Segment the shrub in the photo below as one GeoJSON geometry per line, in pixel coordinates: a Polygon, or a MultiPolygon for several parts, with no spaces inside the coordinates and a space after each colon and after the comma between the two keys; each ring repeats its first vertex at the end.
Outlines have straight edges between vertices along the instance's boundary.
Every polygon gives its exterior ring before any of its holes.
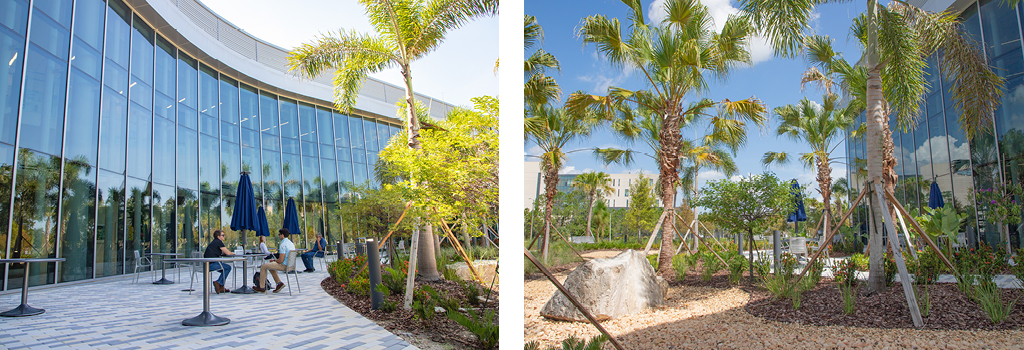
{"type": "Polygon", "coordinates": [[[436,299],[438,306],[443,308],[447,311],[458,311],[462,306],[458,298],[452,297],[447,297],[443,298],[438,298],[436,299]]]}
{"type": "Polygon", "coordinates": [[[405,262],[405,268],[401,270],[393,269],[388,267],[384,269],[385,271],[381,275],[381,281],[383,286],[393,294],[400,294],[404,292],[407,276],[405,271],[408,267],[408,262],[405,262]]]}
{"type": "Polygon", "coordinates": [[[1017,282],[1020,287],[1024,289],[1024,250],[1018,250],[1016,255],[1013,258],[1015,265],[1011,269],[1013,275],[1017,278],[1017,282]]]}
{"type": "Polygon", "coordinates": [[[938,254],[929,249],[919,253],[915,266],[915,284],[933,284],[938,278],[944,268],[944,264],[938,254]]]}
{"type": "Polygon", "coordinates": [[[355,278],[351,280],[348,286],[347,290],[351,293],[364,296],[369,296],[370,290],[369,278],[364,278],[360,276],[355,278]]]}
{"type": "Polygon", "coordinates": [[[657,255],[647,255],[647,257],[646,257],[648,261],[654,269],[656,272],[658,268],[658,259],[657,255]]]}
{"type": "Polygon", "coordinates": [[[858,253],[850,256],[848,260],[854,261],[854,265],[857,271],[869,271],[869,257],[863,254],[858,253]]]}
{"type": "Polygon", "coordinates": [[[713,253],[709,252],[703,252],[701,259],[703,263],[702,280],[706,281],[710,281],[712,275],[716,273],[722,269],[721,263],[718,259],[713,253]]]}
{"type": "MultiPolygon", "coordinates": [[[[352,274],[366,262],[366,258],[363,256],[355,256],[357,257],[343,259],[332,262],[328,267],[329,274],[336,280],[338,284],[343,285],[348,284],[352,274]]],[[[364,275],[369,276],[365,270],[360,276],[364,275]]]]}
{"type": "Polygon", "coordinates": [[[771,271],[771,260],[767,258],[767,255],[759,253],[758,258],[754,260],[753,270],[760,276],[762,281],[765,281],[768,277],[771,271]]]}
{"type": "Polygon", "coordinates": [[[741,255],[737,253],[728,254],[729,257],[727,261],[729,264],[728,268],[730,273],[729,278],[729,282],[734,284],[738,283],[742,277],[743,271],[747,269],[748,265],[748,261],[741,255]]]}
{"type": "Polygon", "coordinates": [[[848,287],[855,287],[858,283],[856,276],[856,264],[851,258],[837,262],[833,268],[834,277],[838,285],[848,287]]]}
{"type": "Polygon", "coordinates": [[[491,349],[497,346],[499,337],[499,325],[494,323],[495,310],[488,310],[486,314],[478,316],[474,310],[468,310],[469,317],[456,311],[448,310],[446,316],[450,319],[461,325],[473,333],[477,340],[481,349],[491,349]]]}
{"type": "Polygon", "coordinates": [[[1018,300],[1008,302],[1002,301],[1002,291],[997,287],[995,283],[990,280],[983,280],[974,286],[976,301],[980,304],[982,309],[993,323],[998,324],[1005,320],[1018,300]]]}
{"type": "Polygon", "coordinates": [[[843,284],[839,284],[843,300],[843,309],[845,314],[851,315],[855,312],[856,293],[856,287],[851,285],[843,284]]]}
{"type": "Polygon", "coordinates": [[[458,281],[463,290],[468,302],[474,306],[479,306],[482,302],[480,296],[483,294],[482,287],[471,281],[458,281]]]}
{"type": "Polygon", "coordinates": [[[430,323],[433,318],[435,314],[435,304],[433,300],[429,298],[426,298],[421,300],[417,300],[413,302],[412,307],[414,317],[420,320],[423,327],[426,329],[426,326],[430,323]]]}
{"type": "Polygon", "coordinates": [[[893,256],[891,255],[887,255],[884,261],[884,268],[885,282],[886,286],[892,286],[894,283],[898,274],[898,267],[893,256]]]}
{"type": "Polygon", "coordinates": [[[673,270],[675,271],[676,277],[678,281],[683,281],[687,273],[691,266],[690,261],[688,258],[688,254],[680,254],[672,257],[673,270]]]}
{"type": "MultiPolygon", "coordinates": [[[[603,334],[590,338],[590,341],[585,341],[581,339],[578,339],[573,335],[561,342],[561,347],[551,347],[546,350],[601,350],[604,342],[608,341],[608,337],[603,334]]],[[[539,343],[535,341],[532,341],[525,344],[524,350],[541,350],[539,343]]]]}
{"type": "Polygon", "coordinates": [[[801,289],[805,291],[813,289],[820,281],[824,268],[824,263],[820,260],[816,260],[810,267],[806,275],[801,282],[801,289]]]}
{"type": "Polygon", "coordinates": [[[930,294],[928,290],[928,286],[926,285],[924,286],[915,286],[916,293],[918,306],[922,317],[927,317],[930,313],[930,309],[931,305],[930,300],[930,294]]]}
{"type": "Polygon", "coordinates": [[[381,307],[380,305],[380,310],[386,313],[390,313],[396,311],[397,309],[397,303],[393,301],[391,301],[385,298],[382,302],[381,307]]]}

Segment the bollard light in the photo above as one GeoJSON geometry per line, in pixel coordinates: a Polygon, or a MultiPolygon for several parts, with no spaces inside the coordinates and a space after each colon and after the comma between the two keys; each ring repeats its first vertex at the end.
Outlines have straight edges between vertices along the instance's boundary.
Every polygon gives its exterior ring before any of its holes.
{"type": "Polygon", "coordinates": [[[383,293],[377,290],[377,285],[381,283],[380,260],[378,246],[377,242],[372,239],[367,239],[366,242],[368,257],[367,263],[369,268],[369,276],[371,304],[371,310],[378,310],[383,299],[383,293]]]}

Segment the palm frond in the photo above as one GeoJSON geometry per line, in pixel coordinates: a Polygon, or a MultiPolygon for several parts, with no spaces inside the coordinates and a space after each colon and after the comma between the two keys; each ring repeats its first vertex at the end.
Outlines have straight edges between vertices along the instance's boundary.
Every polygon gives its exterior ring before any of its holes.
{"type": "Polygon", "coordinates": [[[761,160],[763,166],[767,167],[774,164],[783,165],[787,164],[789,161],[789,157],[788,153],[784,152],[777,152],[769,151],[764,154],[761,160]]]}
{"type": "Polygon", "coordinates": [[[605,164],[615,164],[627,166],[633,163],[635,150],[611,148],[595,148],[593,153],[596,158],[605,164]]]}

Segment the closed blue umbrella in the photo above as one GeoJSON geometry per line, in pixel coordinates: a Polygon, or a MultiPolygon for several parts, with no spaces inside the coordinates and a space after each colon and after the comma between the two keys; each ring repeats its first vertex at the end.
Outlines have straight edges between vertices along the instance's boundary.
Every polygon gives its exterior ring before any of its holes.
{"type": "Polygon", "coordinates": [[[293,198],[289,198],[286,208],[285,213],[284,220],[282,224],[283,228],[288,229],[291,234],[301,234],[298,215],[297,214],[297,209],[293,198]]]}
{"type": "Polygon", "coordinates": [[[789,214],[787,218],[787,222],[793,222],[806,221],[807,218],[803,202],[802,201],[802,196],[800,186],[796,180],[792,180],[792,189],[791,191],[794,195],[794,199],[796,206],[795,211],[789,214]]]}
{"type": "Polygon", "coordinates": [[[261,205],[258,209],[257,215],[259,220],[260,228],[256,233],[257,236],[261,236],[259,235],[270,237],[269,228],[269,224],[268,226],[265,211],[261,205]]]}
{"type": "Polygon", "coordinates": [[[944,202],[941,191],[938,186],[936,182],[933,181],[930,187],[929,196],[928,206],[933,209],[939,208],[940,207],[944,207],[944,202]]]}
{"type": "Polygon", "coordinates": [[[246,241],[247,236],[245,230],[259,231],[260,227],[260,223],[258,220],[257,207],[251,182],[247,173],[243,172],[241,175],[236,195],[235,207],[233,213],[230,228],[236,231],[243,231],[243,246],[247,246],[246,241]]]}

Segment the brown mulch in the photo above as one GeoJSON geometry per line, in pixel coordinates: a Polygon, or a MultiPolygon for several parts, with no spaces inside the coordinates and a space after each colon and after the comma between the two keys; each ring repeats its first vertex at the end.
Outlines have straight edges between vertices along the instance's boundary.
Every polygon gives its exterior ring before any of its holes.
{"type": "MultiPolygon", "coordinates": [[[[806,292],[802,295],[800,309],[794,310],[790,299],[773,300],[771,295],[763,288],[754,289],[751,298],[745,309],[751,314],[770,320],[820,326],[849,326],[869,328],[914,328],[901,284],[896,283],[883,292],[868,296],[864,286],[858,287],[855,312],[851,316],[844,313],[841,293],[834,282],[825,279],[815,289],[806,292]]],[[[1010,330],[1024,328],[1024,305],[1018,302],[1009,315],[1001,324],[993,324],[980,306],[958,290],[956,284],[936,284],[928,286],[931,303],[931,311],[928,317],[923,317],[924,324],[923,329],[944,330],[1010,330]]],[[[1018,289],[1003,289],[1003,301],[1017,301],[1024,293],[1018,289]]]]}
{"type": "MultiPolygon", "coordinates": [[[[425,328],[420,320],[414,317],[414,311],[402,309],[403,295],[391,295],[386,299],[398,305],[398,309],[389,313],[378,310],[371,310],[371,302],[368,296],[357,295],[346,291],[330,276],[321,281],[322,289],[343,304],[365,317],[372,320],[391,332],[402,331],[427,337],[432,341],[446,344],[459,348],[477,347],[476,340],[474,335],[456,322],[447,318],[444,313],[438,312],[425,328]]],[[[424,285],[429,285],[437,291],[439,295],[459,298],[464,307],[469,307],[462,289],[458,283],[442,279],[430,282],[415,281],[417,290],[424,285]]],[[[498,291],[494,291],[491,295],[492,302],[485,306],[497,310],[498,291]]],[[[494,322],[498,322],[498,314],[496,310],[494,322]]]]}

